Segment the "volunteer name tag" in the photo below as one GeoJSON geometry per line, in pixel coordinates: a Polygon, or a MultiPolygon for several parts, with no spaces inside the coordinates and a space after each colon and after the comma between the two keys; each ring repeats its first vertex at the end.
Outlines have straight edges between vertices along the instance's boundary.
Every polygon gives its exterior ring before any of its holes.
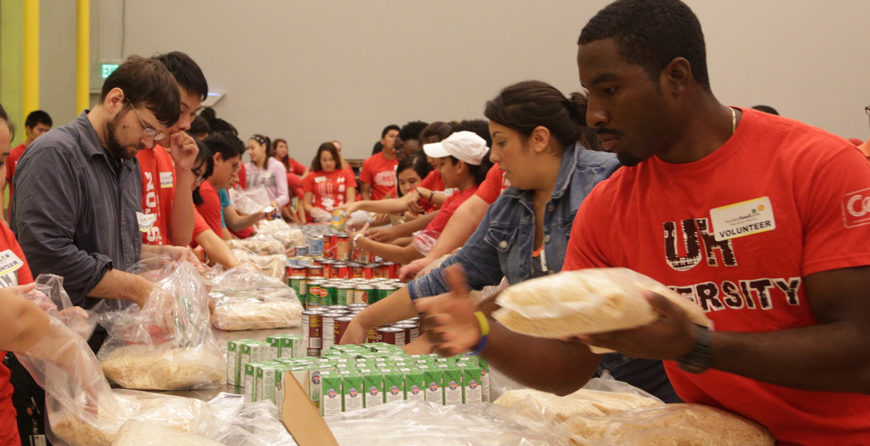
{"type": "Polygon", "coordinates": [[[171,188],[173,184],[173,173],[171,172],[160,172],[160,180],[161,188],[171,188]]]}
{"type": "Polygon", "coordinates": [[[315,177],[315,183],[320,183],[326,181],[326,177],[315,177]]]}
{"type": "Polygon", "coordinates": [[[762,197],[710,210],[710,216],[716,241],[722,241],[774,230],[776,226],[772,207],[769,197],[762,197]]]}
{"type": "Polygon", "coordinates": [[[23,261],[11,250],[7,250],[0,252],[0,276],[3,276],[19,269],[23,265],[23,261]]]}
{"type": "Polygon", "coordinates": [[[140,232],[147,232],[153,227],[157,220],[157,214],[148,213],[148,214],[137,212],[137,216],[140,232]]]}

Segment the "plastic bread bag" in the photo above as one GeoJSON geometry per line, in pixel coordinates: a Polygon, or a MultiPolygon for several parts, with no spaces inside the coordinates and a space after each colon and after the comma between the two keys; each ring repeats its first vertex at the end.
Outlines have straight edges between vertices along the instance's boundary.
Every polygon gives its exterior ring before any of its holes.
{"type": "Polygon", "coordinates": [[[298,227],[294,227],[279,219],[261,221],[257,226],[257,230],[258,236],[265,236],[278,241],[284,245],[285,250],[299,246],[307,246],[307,239],[302,231],[298,227]]]}
{"type": "Polygon", "coordinates": [[[148,390],[173,390],[193,388],[213,388],[222,383],[225,377],[225,360],[211,330],[208,294],[204,280],[189,262],[176,262],[166,267],[159,277],[149,298],[141,310],[135,305],[121,310],[105,313],[101,318],[101,324],[106,328],[109,335],[98,354],[104,372],[109,379],[126,388],[148,390]]]}
{"type": "Polygon", "coordinates": [[[267,191],[264,186],[259,186],[247,189],[243,189],[237,185],[237,186],[229,190],[231,201],[235,209],[241,213],[248,215],[261,212],[264,207],[268,206],[271,202],[267,191]]]}
{"type": "Polygon", "coordinates": [[[387,403],[373,408],[349,412],[325,419],[341,446],[360,445],[383,446],[407,445],[434,446],[480,446],[513,445],[533,446],[542,445],[568,445],[568,432],[561,426],[536,413],[519,411],[490,404],[440,406],[425,402],[404,402],[387,403]]]}
{"type": "Polygon", "coordinates": [[[233,249],[232,252],[240,262],[249,264],[264,274],[275,279],[283,280],[286,270],[286,266],[287,256],[282,254],[274,255],[258,255],[246,249],[233,249]]]}
{"type": "MultiPolygon", "coordinates": [[[[563,338],[578,334],[592,334],[639,327],[654,322],[656,315],[643,294],[646,289],[666,297],[686,311],[690,320],[696,324],[712,328],[712,323],[706,316],[699,306],[652,279],[625,268],[606,268],[569,271],[529,280],[507,288],[496,298],[496,302],[501,308],[492,313],[494,318],[512,331],[538,337],[551,338],[563,338]]],[[[612,350],[594,347],[589,348],[595,353],[606,353],[612,350]]]]}
{"type": "Polygon", "coordinates": [[[221,446],[221,444],[200,436],[163,427],[159,425],[138,421],[127,421],[120,429],[111,445],[114,446],[164,446],[168,445],[177,446],[221,446]]]}
{"type": "Polygon", "coordinates": [[[245,239],[235,239],[227,241],[227,245],[232,249],[244,249],[258,255],[280,255],[285,253],[285,247],[283,243],[271,237],[258,234],[258,235],[245,239]]]}
{"type": "Polygon", "coordinates": [[[266,276],[250,265],[243,264],[211,278],[212,288],[209,295],[212,303],[212,322],[216,328],[224,330],[246,330],[297,327],[301,325],[302,306],[294,290],[280,280],[266,276]]]}
{"type": "Polygon", "coordinates": [[[776,440],[764,426],[729,412],[704,405],[694,404],[663,404],[618,412],[600,416],[576,416],[565,420],[565,426],[570,429],[573,443],[584,446],[608,446],[612,445],[639,446],[773,446],[776,440]]]}

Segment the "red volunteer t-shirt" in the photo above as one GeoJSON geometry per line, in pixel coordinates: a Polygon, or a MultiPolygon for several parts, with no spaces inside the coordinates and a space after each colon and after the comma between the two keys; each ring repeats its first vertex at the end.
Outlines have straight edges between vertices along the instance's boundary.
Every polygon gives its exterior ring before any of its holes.
{"type": "Polygon", "coordinates": [[[199,188],[201,198],[203,199],[203,205],[196,205],[196,210],[204,221],[207,223],[208,227],[214,231],[220,237],[222,237],[221,216],[222,209],[218,193],[208,181],[203,181],[199,188]]]}
{"type": "MultiPolygon", "coordinates": [[[[0,288],[33,283],[33,277],[22,250],[17,242],[13,233],[5,223],[0,223],[0,255],[8,272],[0,276],[0,288]]],[[[12,403],[13,388],[10,383],[10,370],[0,362],[0,444],[5,445],[20,444],[20,439],[17,427],[16,412],[12,403]]],[[[6,355],[6,351],[0,351],[0,360],[6,355]]]]}
{"type": "Polygon", "coordinates": [[[240,180],[236,184],[240,185],[242,189],[246,189],[247,187],[247,182],[246,169],[244,163],[240,163],[240,169],[238,173],[238,180],[240,180]]]}
{"type": "MultiPolygon", "coordinates": [[[[745,332],[769,332],[817,325],[802,277],[823,271],[870,265],[870,211],[865,204],[870,194],[870,165],[847,141],[801,123],[746,108],[735,134],[714,153],[694,163],[671,164],[654,157],[634,167],[623,167],[591,191],[576,215],[563,270],[603,267],[625,267],[654,278],[699,305],[713,322],[716,331],[745,332]]],[[[675,362],[665,361],[668,376],[679,396],[689,403],[700,403],[728,410],[766,425],[781,445],[866,444],[870,434],[870,395],[799,390],[774,385],[711,369],[699,375],[683,372],[675,362]]]]}
{"type": "Polygon", "coordinates": [[[433,170],[416,186],[428,189],[434,191],[444,191],[446,186],[440,173],[438,170],[433,170]]]}
{"type": "MultiPolygon", "coordinates": [[[[302,179],[304,192],[313,194],[312,203],[315,207],[331,212],[336,207],[344,204],[346,195],[347,188],[356,187],[356,182],[354,176],[346,170],[342,169],[337,169],[327,173],[323,171],[311,172],[302,179]]],[[[307,215],[308,222],[313,222],[313,218],[309,215],[307,215]]]]}
{"type": "Polygon", "coordinates": [[[382,153],[378,153],[365,160],[362,166],[360,176],[360,182],[372,184],[371,200],[379,200],[391,193],[395,192],[397,182],[396,171],[398,164],[398,159],[387,160],[382,153]]]}
{"type": "Polygon", "coordinates": [[[505,176],[505,171],[499,169],[498,164],[494,164],[489,170],[483,183],[481,183],[476,195],[488,203],[491,204],[498,198],[503,191],[510,187],[510,183],[505,176]]]}
{"type": "Polygon", "coordinates": [[[300,176],[305,172],[306,168],[303,164],[296,160],[292,158],[288,158],[288,172],[292,173],[298,176],[300,176]]]}
{"type": "Polygon", "coordinates": [[[457,208],[466,200],[476,193],[479,189],[477,185],[466,188],[460,192],[455,193],[446,199],[440,211],[426,227],[426,231],[433,231],[440,234],[457,208]]]}
{"type": "Polygon", "coordinates": [[[193,236],[192,240],[191,245],[195,247],[196,242],[195,241],[198,236],[207,230],[211,228],[202,216],[198,211],[199,210],[194,209],[194,227],[193,236]]]}
{"type": "Polygon", "coordinates": [[[14,190],[12,179],[13,179],[17,164],[27,147],[22,143],[11,150],[10,154],[7,158],[6,165],[6,175],[7,183],[9,186],[9,203],[11,203],[14,190]]]}
{"type": "Polygon", "coordinates": [[[149,230],[143,233],[142,243],[154,245],[164,245],[171,244],[168,239],[168,222],[174,197],[176,182],[174,164],[170,154],[160,145],[156,145],[153,149],[142,149],[136,155],[140,165],[142,193],[141,191],[143,214],[156,214],[156,220],[149,230]]]}
{"type": "MultiPolygon", "coordinates": [[[[287,178],[288,188],[291,194],[296,197],[302,200],[304,192],[302,178],[296,174],[292,172],[287,172],[286,176],[287,178]]],[[[290,205],[290,203],[287,204],[290,205]]]]}

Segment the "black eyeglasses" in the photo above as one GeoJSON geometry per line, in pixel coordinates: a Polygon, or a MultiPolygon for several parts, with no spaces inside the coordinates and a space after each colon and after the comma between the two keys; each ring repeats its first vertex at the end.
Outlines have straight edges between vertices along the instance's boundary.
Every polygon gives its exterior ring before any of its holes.
{"type": "Polygon", "coordinates": [[[870,115],[870,106],[866,106],[865,108],[865,112],[869,115],[870,115]]]}

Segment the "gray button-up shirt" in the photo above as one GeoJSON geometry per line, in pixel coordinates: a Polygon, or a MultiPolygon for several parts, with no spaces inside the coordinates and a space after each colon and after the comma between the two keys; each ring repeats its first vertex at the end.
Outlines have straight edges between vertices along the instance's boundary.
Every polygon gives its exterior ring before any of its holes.
{"type": "Polygon", "coordinates": [[[138,226],[137,212],[141,212],[141,183],[138,163],[135,159],[120,161],[111,159],[84,111],[73,123],[52,130],[39,138],[30,145],[18,163],[13,181],[15,189],[11,206],[10,226],[16,234],[33,274],[52,273],[64,277],[64,287],[75,305],[90,307],[98,301],[86,297],[110,268],[125,270],[140,259],[141,237],[138,226]]]}

